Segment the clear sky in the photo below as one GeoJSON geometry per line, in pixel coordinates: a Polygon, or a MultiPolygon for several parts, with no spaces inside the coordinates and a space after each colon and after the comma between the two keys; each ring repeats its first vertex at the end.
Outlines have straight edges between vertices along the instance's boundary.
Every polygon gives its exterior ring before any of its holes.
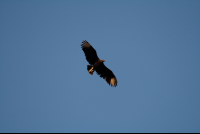
{"type": "Polygon", "coordinates": [[[44,0],[40,1],[14,0],[0,0],[0,132],[200,132],[200,0],[99,0],[44,0]],[[88,73],[86,68],[88,64],[80,45],[83,40],[86,40],[95,48],[100,59],[106,59],[105,65],[114,72],[118,81],[118,86],[114,88],[108,85],[105,80],[101,78],[95,73],[91,75],[88,73]]]}

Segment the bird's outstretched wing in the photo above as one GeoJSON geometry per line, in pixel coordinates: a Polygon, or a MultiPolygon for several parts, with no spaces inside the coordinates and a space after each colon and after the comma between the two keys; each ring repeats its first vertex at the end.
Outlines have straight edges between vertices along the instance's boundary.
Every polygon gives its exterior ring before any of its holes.
{"type": "Polygon", "coordinates": [[[104,63],[100,63],[99,66],[96,67],[96,71],[98,75],[99,73],[100,77],[101,77],[107,81],[107,83],[113,87],[116,87],[117,85],[117,80],[115,76],[112,71],[105,66],[104,63]]]}
{"type": "Polygon", "coordinates": [[[87,61],[92,65],[97,61],[100,59],[98,57],[96,51],[86,40],[84,40],[81,45],[82,46],[82,50],[84,51],[87,61]]]}

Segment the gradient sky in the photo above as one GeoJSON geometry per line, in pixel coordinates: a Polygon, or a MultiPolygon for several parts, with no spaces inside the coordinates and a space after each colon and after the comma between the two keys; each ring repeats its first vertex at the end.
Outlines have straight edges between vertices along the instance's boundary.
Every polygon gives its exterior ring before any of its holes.
{"type": "Polygon", "coordinates": [[[40,1],[14,0],[0,0],[0,133],[9,132],[200,132],[200,13],[200,0],[102,0],[44,0],[40,1]],[[118,82],[118,86],[114,89],[95,73],[91,76],[86,69],[88,63],[82,50],[80,45],[83,40],[86,40],[95,48],[100,59],[106,59],[105,65],[113,71],[117,78],[118,82]]]}

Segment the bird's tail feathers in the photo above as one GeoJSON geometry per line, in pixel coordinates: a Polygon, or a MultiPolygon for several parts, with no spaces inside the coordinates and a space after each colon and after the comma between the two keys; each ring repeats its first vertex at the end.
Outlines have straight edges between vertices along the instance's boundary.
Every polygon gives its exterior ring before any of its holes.
{"type": "Polygon", "coordinates": [[[87,69],[90,74],[93,75],[94,71],[93,66],[89,65],[87,65],[87,69]]]}

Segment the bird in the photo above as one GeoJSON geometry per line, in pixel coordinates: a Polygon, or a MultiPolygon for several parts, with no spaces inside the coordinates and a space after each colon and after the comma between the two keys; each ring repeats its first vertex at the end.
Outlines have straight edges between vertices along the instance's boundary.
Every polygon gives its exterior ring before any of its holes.
{"type": "Polygon", "coordinates": [[[87,70],[89,74],[93,75],[93,74],[95,70],[97,74],[101,77],[106,80],[107,83],[113,87],[113,88],[117,86],[117,79],[112,71],[105,66],[104,63],[106,60],[103,59],[101,60],[98,58],[96,50],[85,40],[83,40],[81,46],[82,49],[85,55],[86,59],[89,63],[91,65],[87,65],[87,70]]]}

